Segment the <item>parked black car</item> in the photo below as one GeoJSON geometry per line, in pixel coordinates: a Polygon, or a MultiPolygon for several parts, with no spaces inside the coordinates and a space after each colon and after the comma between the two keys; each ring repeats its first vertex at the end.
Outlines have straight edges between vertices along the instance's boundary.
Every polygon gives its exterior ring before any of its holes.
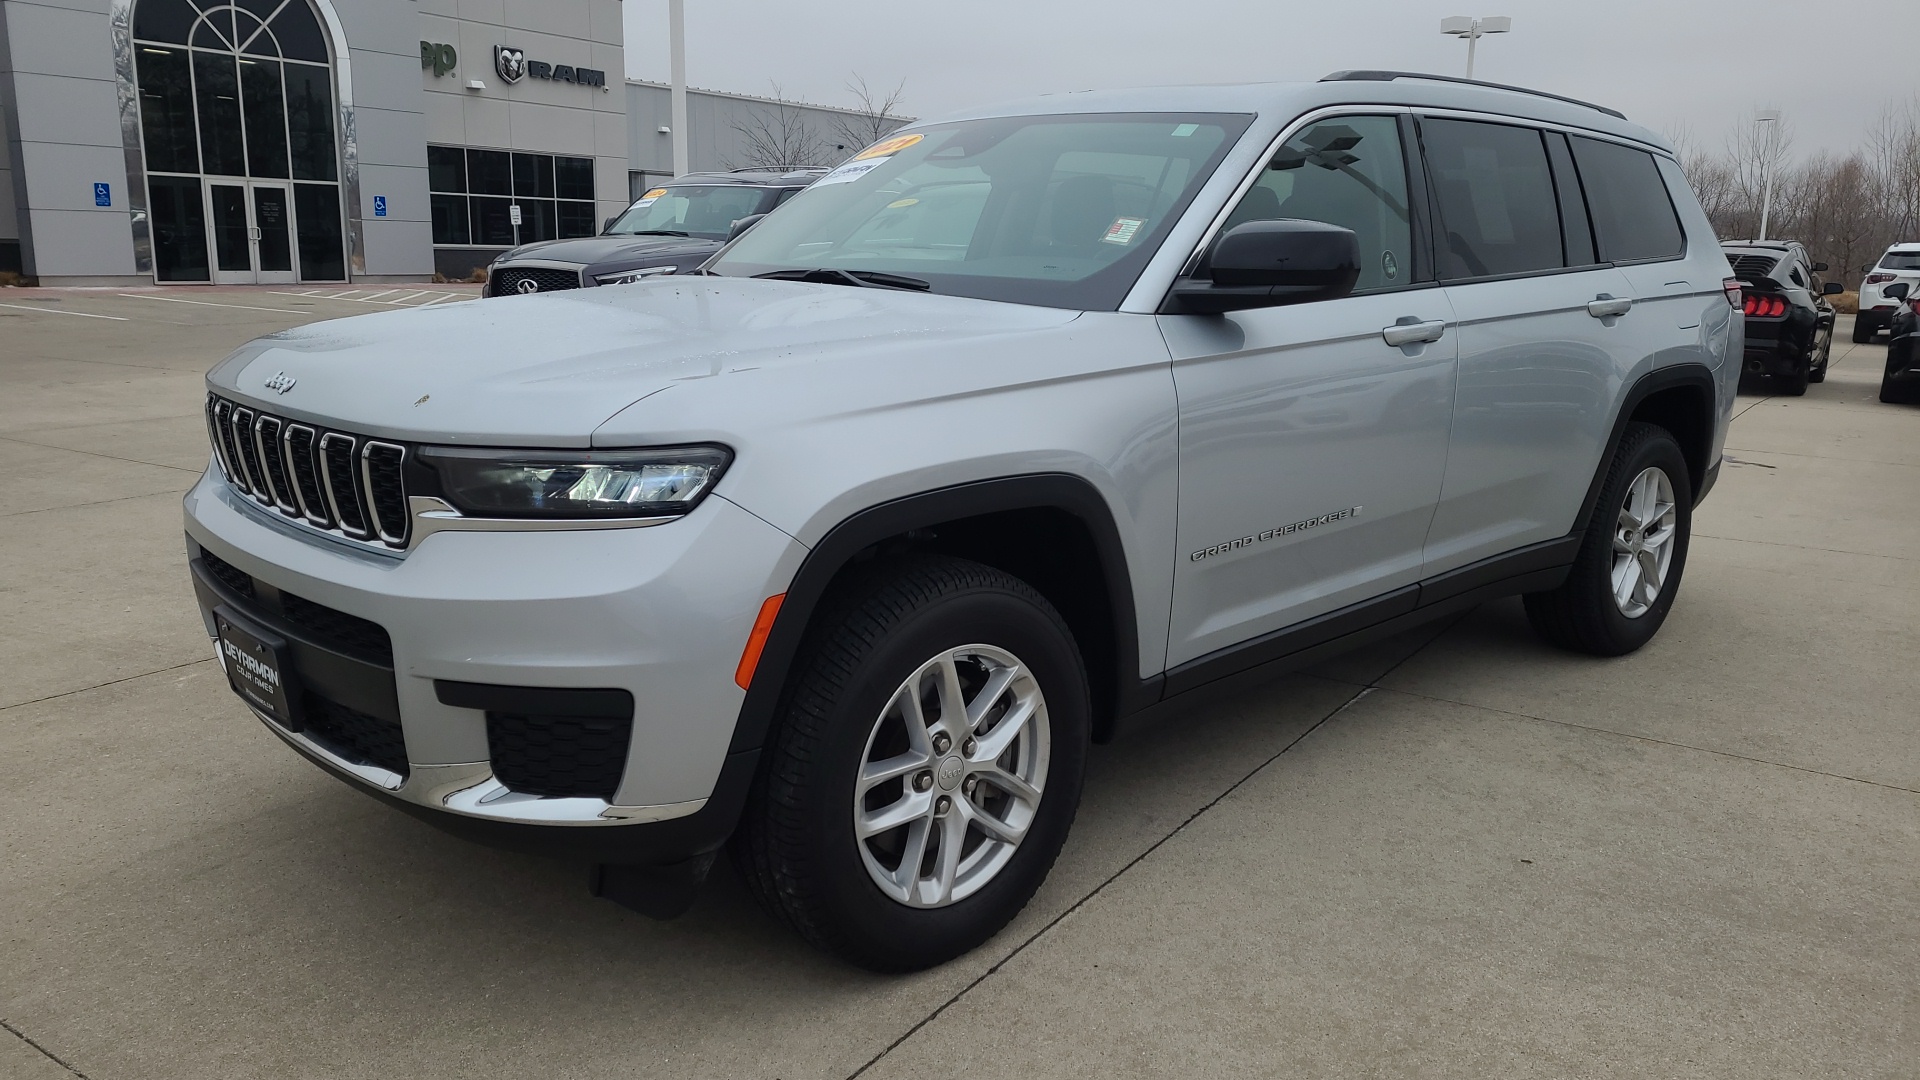
{"type": "Polygon", "coordinates": [[[1911,295],[1912,286],[1903,281],[1887,287],[1883,294],[1898,305],[1888,321],[1889,339],[1887,359],[1878,399],[1886,403],[1920,403],[1920,296],[1911,295]]]}
{"type": "Polygon", "coordinates": [[[700,266],[729,239],[735,223],[769,212],[826,173],[825,168],[688,174],[645,193],[594,237],[533,242],[506,251],[489,266],[484,296],[500,296],[626,283],[646,277],[688,272],[700,266]]]}
{"type": "Polygon", "coordinates": [[[1836,312],[1826,297],[1844,290],[1839,282],[1821,282],[1819,275],[1827,269],[1826,263],[1813,263],[1802,244],[1792,241],[1731,241],[1721,244],[1744,293],[1745,337],[1744,369],[1747,374],[1771,376],[1779,392],[1793,396],[1805,394],[1808,384],[1825,381],[1836,312]]]}

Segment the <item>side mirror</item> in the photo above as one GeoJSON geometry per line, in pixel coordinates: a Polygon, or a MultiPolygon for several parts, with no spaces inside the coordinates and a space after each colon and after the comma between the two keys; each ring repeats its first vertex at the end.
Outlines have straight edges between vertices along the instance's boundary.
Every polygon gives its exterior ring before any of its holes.
{"type": "Polygon", "coordinates": [[[732,222],[726,240],[730,242],[750,229],[768,215],[764,213],[758,213],[741,218],[732,222]]]}
{"type": "Polygon", "coordinates": [[[1843,283],[1838,282],[1826,282],[1821,289],[1822,295],[1836,295],[1845,291],[1843,283]]]}
{"type": "Polygon", "coordinates": [[[609,231],[614,223],[618,220],[618,215],[610,216],[603,222],[602,232],[603,234],[609,231]]]}
{"type": "Polygon", "coordinates": [[[1891,299],[1900,300],[1908,298],[1910,287],[1907,282],[1897,282],[1887,286],[1883,290],[1883,296],[1891,299]]]}
{"type": "Polygon", "coordinates": [[[1171,313],[1210,314],[1339,298],[1351,292],[1360,272],[1359,240],[1352,230],[1324,222],[1301,219],[1270,219],[1244,222],[1220,235],[1207,251],[1195,276],[1176,282],[1163,309],[1171,313]]]}
{"type": "Polygon", "coordinates": [[[1825,272],[1830,268],[1826,262],[1816,262],[1812,264],[1812,270],[1816,272],[1825,272]]]}

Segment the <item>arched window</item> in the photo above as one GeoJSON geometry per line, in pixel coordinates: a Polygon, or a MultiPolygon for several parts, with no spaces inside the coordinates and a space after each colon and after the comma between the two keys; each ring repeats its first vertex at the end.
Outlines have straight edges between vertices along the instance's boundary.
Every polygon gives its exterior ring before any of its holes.
{"type": "Polygon", "coordinates": [[[291,280],[297,262],[299,280],[339,280],[345,277],[331,57],[327,36],[308,0],[138,0],[133,13],[133,36],[157,275],[162,280],[291,280]]]}

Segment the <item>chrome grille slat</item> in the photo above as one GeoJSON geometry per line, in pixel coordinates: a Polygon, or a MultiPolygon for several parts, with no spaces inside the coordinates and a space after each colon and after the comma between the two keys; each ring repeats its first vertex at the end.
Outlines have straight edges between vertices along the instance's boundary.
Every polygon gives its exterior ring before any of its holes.
{"type": "Polygon", "coordinates": [[[272,499],[266,484],[261,463],[258,458],[253,429],[256,413],[245,407],[236,407],[232,415],[231,427],[235,441],[238,445],[238,456],[247,480],[247,490],[256,500],[264,505],[271,505],[272,499]]]}
{"type": "Polygon", "coordinates": [[[405,550],[412,530],[405,480],[406,446],[286,419],[209,394],[207,418],[216,461],[230,486],[281,516],[320,531],[380,550],[405,550]]]}
{"type": "Polygon", "coordinates": [[[300,516],[293,498],[281,445],[280,435],[284,425],[279,418],[260,414],[254,424],[254,444],[263,466],[263,473],[269,496],[276,509],[289,516],[300,516]]]}
{"type": "Polygon", "coordinates": [[[284,448],[295,498],[302,515],[308,522],[321,529],[331,529],[334,522],[320,481],[319,468],[315,458],[317,435],[315,429],[305,424],[289,423],[283,436],[284,448]]]}

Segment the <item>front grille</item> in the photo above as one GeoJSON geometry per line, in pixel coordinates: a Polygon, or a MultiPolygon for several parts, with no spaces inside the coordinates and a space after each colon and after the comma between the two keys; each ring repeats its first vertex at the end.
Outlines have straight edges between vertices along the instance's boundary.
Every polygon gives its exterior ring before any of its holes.
{"type": "Polygon", "coordinates": [[[393,652],[390,636],[386,630],[374,622],[336,610],[282,590],[280,594],[281,612],[286,622],[302,631],[315,642],[356,658],[389,667],[393,666],[393,652]]]}
{"type": "Polygon", "coordinates": [[[489,283],[489,294],[493,296],[513,295],[525,292],[548,292],[575,289],[582,286],[581,274],[577,271],[543,267],[503,267],[493,271],[489,283]]]}
{"type": "Polygon", "coordinates": [[[340,431],[326,430],[271,415],[210,395],[206,413],[216,456],[229,484],[286,518],[341,537],[391,549],[405,549],[411,532],[405,479],[406,447],[340,431]]]}
{"type": "Polygon", "coordinates": [[[1779,261],[1779,257],[1763,255],[1743,255],[1732,259],[1732,267],[1735,277],[1749,279],[1756,277],[1767,277],[1779,261]]]}
{"type": "Polygon", "coordinates": [[[200,557],[203,564],[210,574],[223,585],[239,596],[250,599],[254,598],[256,594],[253,578],[245,572],[219,558],[209,551],[202,549],[200,557]]]}
{"type": "Polygon", "coordinates": [[[487,712],[489,750],[495,777],[512,791],[547,797],[594,797],[611,802],[619,785],[626,763],[632,728],[631,717],[613,718],[528,715],[487,712]]]}
{"type": "Polygon", "coordinates": [[[410,770],[401,726],[397,723],[355,710],[310,691],[301,694],[304,719],[301,733],[333,754],[355,764],[372,766],[405,776],[410,770]]]}

